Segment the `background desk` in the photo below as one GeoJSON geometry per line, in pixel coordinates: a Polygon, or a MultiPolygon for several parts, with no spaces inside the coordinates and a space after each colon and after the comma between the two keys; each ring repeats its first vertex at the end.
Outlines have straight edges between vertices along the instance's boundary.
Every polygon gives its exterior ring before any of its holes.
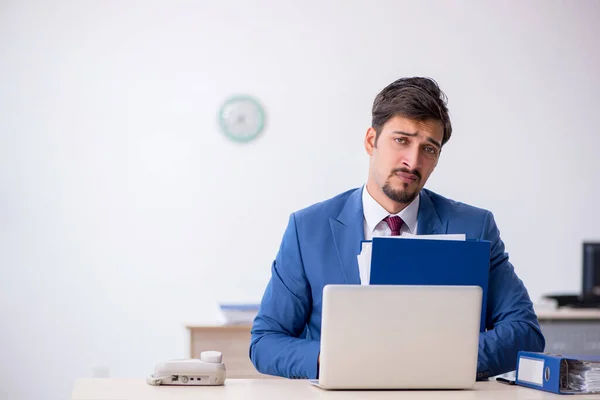
{"type": "MultiPolygon", "coordinates": [[[[453,400],[466,399],[511,400],[515,399],[528,400],[562,399],[563,397],[549,393],[517,386],[510,386],[493,381],[476,383],[473,390],[436,391],[325,391],[313,386],[307,380],[267,379],[245,380],[227,380],[224,387],[188,387],[150,386],[142,379],[78,379],[75,384],[72,394],[72,400],[194,400],[205,399],[218,400],[223,399],[238,400],[279,400],[342,399],[346,400],[363,399],[432,399],[453,400]]],[[[576,396],[571,398],[575,400],[586,398],[600,399],[600,396],[576,396]]]]}
{"type": "Polygon", "coordinates": [[[546,346],[545,351],[558,353],[596,355],[600,356],[600,309],[575,309],[559,308],[561,309],[550,311],[537,311],[538,318],[541,328],[546,340],[546,346]]]}
{"type": "Polygon", "coordinates": [[[254,367],[249,358],[250,334],[251,326],[188,326],[190,337],[190,358],[200,358],[201,351],[214,350],[222,352],[223,356],[223,360],[227,368],[227,377],[232,379],[241,378],[276,378],[271,376],[260,374],[254,367]]]}

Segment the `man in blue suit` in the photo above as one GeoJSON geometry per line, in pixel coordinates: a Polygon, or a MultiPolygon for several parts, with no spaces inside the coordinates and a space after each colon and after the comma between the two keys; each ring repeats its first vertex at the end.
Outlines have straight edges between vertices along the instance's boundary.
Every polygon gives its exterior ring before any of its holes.
{"type": "Polygon", "coordinates": [[[250,357],[257,370],[263,373],[291,378],[318,378],[323,287],[328,284],[357,284],[368,282],[369,271],[359,271],[357,256],[360,241],[379,236],[410,234],[441,234],[464,233],[467,238],[489,240],[491,244],[486,330],[480,334],[477,377],[481,379],[515,370],[518,350],[543,351],[545,342],[526,289],[511,265],[491,212],[448,199],[423,188],[438,162],[443,145],[449,140],[452,130],[444,94],[433,80],[422,78],[402,78],[390,84],[377,95],[372,108],[372,125],[367,131],[363,144],[370,158],[368,180],[363,187],[345,192],[292,214],[277,255],[272,265],[272,273],[251,331],[250,357]]]}

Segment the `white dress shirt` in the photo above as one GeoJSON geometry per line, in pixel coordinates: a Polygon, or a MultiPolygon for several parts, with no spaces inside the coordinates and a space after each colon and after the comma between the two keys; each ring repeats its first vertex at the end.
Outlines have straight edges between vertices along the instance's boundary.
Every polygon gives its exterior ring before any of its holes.
{"type": "MultiPolygon", "coordinates": [[[[368,192],[366,185],[364,185],[362,195],[364,236],[366,240],[372,240],[372,237],[391,236],[391,230],[388,225],[383,219],[390,215],[368,192]]],[[[401,211],[395,215],[399,216],[404,222],[400,230],[400,236],[406,233],[417,235],[417,222],[420,199],[419,194],[410,204],[401,211]]],[[[370,272],[363,268],[359,268],[359,273],[362,284],[368,284],[369,280],[370,272]]]]}

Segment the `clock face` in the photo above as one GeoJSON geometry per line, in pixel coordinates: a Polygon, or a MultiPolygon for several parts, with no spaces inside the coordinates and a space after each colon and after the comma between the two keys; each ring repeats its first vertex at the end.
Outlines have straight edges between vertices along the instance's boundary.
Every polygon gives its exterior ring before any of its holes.
{"type": "Polygon", "coordinates": [[[226,136],[233,140],[241,142],[247,142],[254,139],[260,134],[264,127],[264,110],[257,100],[249,96],[235,96],[225,101],[220,110],[219,115],[219,122],[221,129],[226,136]]]}

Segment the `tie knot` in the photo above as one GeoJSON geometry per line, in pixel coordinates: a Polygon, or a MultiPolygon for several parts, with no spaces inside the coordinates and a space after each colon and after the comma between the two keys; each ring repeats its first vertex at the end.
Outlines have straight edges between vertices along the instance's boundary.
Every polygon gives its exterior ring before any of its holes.
{"type": "Polygon", "coordinates": [[[394,236],[399,236],[400,234],[400,230],[404,222],[399,216],[387,216],[384,220],[388,225],[391,231],[391,235],[394,236]]]}

